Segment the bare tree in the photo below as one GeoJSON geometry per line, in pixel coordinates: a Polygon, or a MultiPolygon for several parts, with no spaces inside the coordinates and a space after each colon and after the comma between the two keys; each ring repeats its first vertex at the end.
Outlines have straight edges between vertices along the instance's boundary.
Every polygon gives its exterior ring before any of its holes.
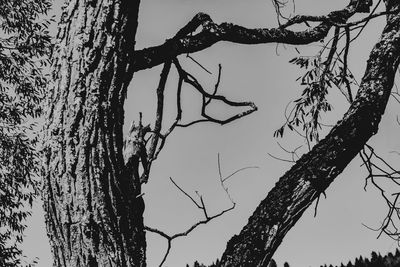
{"type": "MultiPolygon", "coordinates": [[[[398,0],[385,0],[386,12],[376,13],[375,7],[363,20],[346,23],[355,13],[370,12],[371,0],[351,0],[346,7],[323,16],[294,16],[276,29],[250,29],[229,23],[216,24],[207,14],[199,13],[171,38],[161,45],[136,51],[134,45],[138,23],[139,1],[117,0],[72,0],[65,2],[53,57],[53,76],[54,84],[50,87],[47,100],[48,110],[46,119],[44,153],[45,162],[43,194],[47,229],[50,239],[55,266],[146,266],[145,227],[143,223],[144,204],[140,186],[150,178],[151,163],[155,160],[169,134],[177,127],[185,127],[204,121],[224,124],[257,110],[253,103],[232,101],[218,93],[218,81],[213,92],[208,93],[195,78],[180,65],[178,56],[203,50],[221,41],[245,44],[278,43],[304,45],[325,39],[332,28],[337,30],[326,60],[318,66],[321,71],[318,80],[309,80],[309,98],[316,100],[312,104],[321,110],[328,109],[324,100],[331,81],[348,89],[349,84],[346,64],[348,49],[341,53],[343,66],[339,81],[331,75],[336,38],[346,36],[349,45],[351,32],[377,16],[387,15],[387,23],[380,40],[371,51],[364,76],[354,99],[347,90],[343,91],[352,103],[345,115],[324,139],[320,140],[282,177],[257,208],[242,231],[230,240],[220,262],[220,266],[266,266],[285,235],[315,199],[319,197],[376,132],[391,91],[400,56],[400,17],[398,0]],[[157,90],[157,116],[153,127],[137,123],[132,126],[128,138],[123,136],[124,111],[123,107],[128,87],[134,72],[164,64],[157,90]],[[182,113],[180,93],[184,82],[202,94],[202,119],[186,124],[181,122],[182,113]],[[172,125],[163,130],[164,87],[172,66],[179,72],[176,101],[178,113],[172,125]],[[213,117],[206,112],[209,101],[219,101],[224,104],[247,109],[226,120],[213,117]],[[311,22],[318,24],[303,31],[292,31],[289,26],[311,22]]],[[[296,122],[296,117],[292,118],[294,124],[305,124],[309,136],[316,138],[315,128],[318,124],[318,113],[313,112],[311,121],[296,122]]],[[[274,1],[280,17],[281,1],[274,1]]],[[[308,101],[304,101],[302,108],[306,110],[308,101]]],[[[205,206],[198,204],[205,211],[205,206]]]]}

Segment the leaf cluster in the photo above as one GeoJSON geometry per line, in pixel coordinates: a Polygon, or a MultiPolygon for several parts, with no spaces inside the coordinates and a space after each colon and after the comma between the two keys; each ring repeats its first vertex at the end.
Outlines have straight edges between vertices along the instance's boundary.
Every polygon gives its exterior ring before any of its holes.
{"type": "Polygon", "coordinates": [[[274,133],[274,137],[283,137],[284,129],[286,127],[293,131],[295,127],[300,127],[310,141],[314,140],[318,141],[319,137],[319,133],[318,131],[320,127],[319,121],[321,112],[326,112],[331,110],[331,105],[326,101],[327,87],[331,86],[329,80],[322,77],[323,73],[323,68],[320,57],[314,57],[312,58],[299,56],[301,57],[296,57],[289,61],[291,63],[296,65],[305,70],[305,73],[297,79],[304,88],[301,96],[294,101],[294,107],[290,114],[286,123],[274,133]]]}
{"type": "Polygon", "coordinates": [[[303,88],[301,96],[294,100],[294,106],[290,113],[286,115],[287,122],[274,132],[274,137],[282,137],[286,127],[290,130],[304,133],[305,138],[311,142],[313,141],[318,142],[321,128],[321,115],[332,110],[332,105],[328,102],[327,97],[329,89],[335,86],[340,89],[341,85],[354,83],[354,78],[352,74],[343,70],[343,63],[338,60],[331,66],[327,65],[327,61],[323,61],[320,53],[314,57],[301,56],[293,58],[289,62],[304,70],[304,73],[296,79],[303,88]]]}
{"type": "Polygon", "coordinates": [[[30,214],[30,208],[38,192],[37,170],[38,162],[38,154],[36,150],[36,138],[34,132],[34,120],[42,114],[41,105],[44,94],[44,90],[48,81],[45,74],[51,47],[51,41],[48,29],[50,20],[43,19],[51,7],[51,2],[47,0],[0,0],[0,266],[20,266],[23,257],[18,245],[22,242],[26,219],[30,214]]]}

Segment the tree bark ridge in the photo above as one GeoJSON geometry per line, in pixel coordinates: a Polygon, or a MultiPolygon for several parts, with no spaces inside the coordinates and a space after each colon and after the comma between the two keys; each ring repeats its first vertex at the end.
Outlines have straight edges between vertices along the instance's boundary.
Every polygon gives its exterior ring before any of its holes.
{"type": "Polygon", "coordinates": [[[139,5],[139,1],[109,0],[96,1],[88,0],[74,0],[65,2],[53,57],[53,73],[54,85],[47,99],[48,105],[47,121],[45,127],[45,142],[44,146],[45,162],[43,195],[47,229],[54,258],[54,266],[111,266],[145,266],[145,238],[143,222],[144,205],[140,193],[140,183],[135,182],[133,170],[126,168],[123,157],[123,142],[124,104],[127,88],[132,76],[127,74],[129,59],[133,57],[139,5]]]}

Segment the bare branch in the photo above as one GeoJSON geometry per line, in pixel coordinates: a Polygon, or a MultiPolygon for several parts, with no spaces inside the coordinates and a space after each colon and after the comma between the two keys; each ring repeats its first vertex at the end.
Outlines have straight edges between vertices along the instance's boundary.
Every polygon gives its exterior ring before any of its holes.
{"type": "Polygon", "coordinates": [[[278,142],[277,143],[278,145],[283,151],[291,156],[291,158],[290,160],[282,158],[275,156],[270,153],[267,153],[269,156],[277,160],[285,162],[294,163],[300,158],[298,154],[297,155],[297,150],[298,150],[302,147],[303,147],[302,145],[297,147],[293,150],[291,151],[285,148],[278,142]]]}
{"type": "Polygon", "coordinates": [[[177,88],[176,105],[177,103],[177,114],[175,120],[169,128],[164,134],[160,135],[161,141],[159,148],[156,153],[153,160],[157,159],[157,158],[159,154],[163,148],[167,139],[167,138],[173,131],[174,130],[181,119],[182,117],[181,97],[182,86],[183,84],[183,80],[180,76],[179,78],[177,88]]]}
{"type": "Polygon", "coordinates": [[[214,92],[211,94],[204,90],[204,89],[194,76],[184,70],[177,59],[173,61],[177,69],[181,79],[186,83],[190,85],[199,92],[202,96],[202,101],[201,114],[204,119],[200,119],[186,124],[178,124],[175,126],[186,127],[202,122],[210,122],[217,123],[223,125],[248,115],[252,113],[257,110],[256,105],[252,102],[237,102],[229,100],[224,96],[216,94],[220,83],[221,75],[221,68],[219,65],[219,70],[218,79],[214,89],[214,92]],[[235,107],[249,107],[249,109],[232,116],[226,119],[217,119],[207,114],[206,110],[208,105],[210,104],[211,100],[217,100],[222,102],[230,106],[235,107]]]}
{"type": "Polygon", "coordinates": [[[141,176],[141,180],[145,183],[149,180],[148,179],[152,163],[155,160],[158,142],[161,136],[162,123],[163,119],[164,101],[164,94],[166,82],[168,77],[171,65],[171,61],[167,61],[164,65],[163,69],[160,75],[160,79],[159,84],[156,91],[157,97],[157,103],[156,118],[154,128],[152,131],[152,135],[150,145],[147,151],[147,160],[146,164],[143,164],[143,172],[141,176]]]}
{"type": "Polygon", "coordinates": [[[267,153],[268,155],[274,159],[285,162],[294,163],[295,163],[295,161],[281,158],[273,155],[271,153],[267,153]]]}
{"type": "MultiPolygon", "coordinates": [[[[264,28],[249,29],[241,26],[230,23],[215,24],[208,14],[199,13],[171,39],[167,40],[164,44],[136,51],[133,60],[130,72],[134,72],[139,70],[153,67],[162,63],[169,59],[171,60],[182,54],[193,53],[204,49],[213,45],[218,42],[223,41],[245,44],[278,43],[295,44],[299,45],[303,44],[307,44],[321,40],[326,36],[334,23],[339,24],[345,23],[351,16],[357,12],[357,3],[351,3],[342,10],[334,11],[325,16],[317,17],[318,21],[324,20],[319,25],[313,28],[298,32],[292,31],[281,27],[268,29],[264,28]],[[193,35],[199,27],[201,27],[201,31],[193,35]]],[[[308,21],[314,18],[307,16],[308,21]]],[[[298,19],[299,23],[305,19],[298,19]]]]}
{"type": "Polygon", "coordinates": [[[352,95],[350,83],[347,78],[348,60],[348,56],[351,39],[350,41],[350,32],[349,27],[345,27],[346,39],[345,50],[343,58],[343,65],[342,80],[343,80],[345,84],[347,89],[347,94],[348,100],[351,104],[353,101],[353,97],[352,95]]]}
{"type": "Polygon", "coordinates": [[[232,173],[226,177],[227,178],[222,179],[222,183],[223,183],[236,174],[242,171],[249,169],[259,169],[259,167],[257,166],[250,166],[248,167],[244,167],[237,170],[232,173]]]}
{"type": "Polygon", "coordinates": [[[163,265],[165,262],[168,256],[171,249],[172,241],[173,240],[168,240],[166,253],[165,254],[159,266],[159,267],[163,266],[163,265]]]}
{"type": "Polygon", "coordinates": [[[343,24],[334,24],[335,26],[340,27],[347,27],[356,26],[363,23],[368,22],[373,19],[376,18],[387,15],[391,14],[395,14],[398,13],[398,10],[394,10],[396,11],[384,11],[376,13],[372,13],[368,16],[362,19],[356,21],[343,24]]]}
{"type": "Polygon", "coordinates": [[[164,65],[162,72],[161,71],[160,79],[158,87],[156,91],[157,97],[157,104],[156,117],[155,124],[153,132],[153,137],[148,151],[148,157],[150,162],[153,160],[161,133],[163,117],[164,103],[164,94],[166,82],[167,80],[171,65],[171,61],[167,61],[164,65]]]}
{"type": "MultiPolygon", "coordinates": [[[[285,1],[279,0],[272,0],[272,3],[274,7],[276,14],[279,25],[281,24],[280,21],[281,18],[288,20],[288,19],[284,14],[283,16],[282,9],[288,4],[288,0],[283,0],[285,1]]],[[[292,0],[293,8],[293,14],[295,10],[295,2],[296,1],[292,0]]]]}
{"type": "Polygon", "coordinates": [[[157,229],[146,226],[144,227],[146,231],[152,232],[157,234],[165,238],[165,239],[169,240],[171,239],[169,235],[165,233],[164,232],[157,229]]]}
{"type": "Polygon", "coordinates": [[[180,237],[186,236],[199,226],[203,224],[205,224],[212,220],[217,218],[234,209],[235,208],[235,204],[230,207],[226,209],[225,209],[218,213],[210,217],[207,217],[206,219],[199,221],[193,225],[185,231],[180,233],[174,234],[172,237],[171,235],[171,239],[174,239],[180,237]]]}
{"type": "Polygon", "coordinates": [[[301,15],[297,15],[292,18],[288,20],[285,24],[281,25],[280,29],[284,29],[296,24],[306,23],[311,22],[322,22],[329,23],[329,20],[327,16],[317,16],[301,15]]]}
{"type": "Polygon", "coordinates": [[[179,190],[180,191],[187,197],[195,204],[197,208],[202,209],[202,206],[195,201],[193,197],[192,197],[185,191],[170,177],[170,180],[179,190]]]}
{"type": "Polygon", "coordinates": [[[372,146],[365,145],[364,149],[360,152],[360,156],[363,162],[363,166],[367,169],[368,174],[366,178],[365,187],[368,185],[368,181],[370,181],[374,188],[377,189],[384,200],[388,208],[386,215],[379,228],[373,229],[367,226],[366,227],[375,231],[379,231],[378,238],[384,233],[396,241],[400,241],[400,232],[396,226],[395,221],[400,221],[400,207],[397,208],[400,192],[388,192],[388,189],[384,189],[379,182],[383,181],[387,184],[388,180],[394,184],[388,187],[389,189],[394,190],[400,186],[400,171],[395,169],[394,167],[376,153],[372,146]]]}
{"type": "Polygon", "coordinates": [[[236,207],[236,203],[232,199],[224,182],[231,177],[241,171],[251,168],[259,168],[257,167],[248,167],[242,168],[234,172],[230,175],[226,177],[222,176],[220,161],[220,157],[218,153],[218,166],[219,178],[221,186],[230,200],[232,205],[229,207],[212,216],[208,216],[207,208],[204,201],[203,196],[196,191],[195,192],[199,199],[200,204],[189,194],[184,190],[170,177],[170,180],[177,189],[181,192],[198,208],[202,210],[205,219],[199,221],[195,223],[186,230],[172,235],[169,235],[162,231],[151,227],[145,226],[145,230],[157,234],[161,236],[167,240],[167,249],[161,262],[159,266],[161,267],[165,262],[170,252],[172,243],[174,239],[188,235],[199,226],[207,223],[219,217],[232,210],[236,207]]]}
{"type": "Polygon", "coordinates": [[[189,55],[191,54],[187,54],[186,57],[190,59],[194,62],[201,68],[209,74],[211,75],[213,73],[211,72],[206,68],[199,62],[191,56],[189,55]]]}
{"type": "MultiPolygon", "coordinates": [[[[350,40],[350,42],[352,42],[358,38],[365,28],[370,21],[370,20],[367,19],[363,25],[362,23],[360,30],[355,37],[350,40]]],[[[376,11],[378,7],[382,1],[383,0],[379,0],[377,4],[375,6],[371,12],[372,13],[368,16],[373,16],[373,15],[376,11]]]]}

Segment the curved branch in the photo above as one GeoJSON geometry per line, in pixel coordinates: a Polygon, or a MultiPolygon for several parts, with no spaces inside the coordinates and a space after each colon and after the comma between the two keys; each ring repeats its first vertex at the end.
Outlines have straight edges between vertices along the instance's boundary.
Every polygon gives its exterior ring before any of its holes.
{"type": "Polygon", "coordinates": [[[230,23],[224,23],[218,24],[214,23],[210,16],[204,13],[199,13],[171,39],[167,40],[164,44],[136,51],[131,67],[131,72],[153,67],[166,61],[171,60],[181,54],[198,52],[215,44],[221,41],[226,41],[243,44],[282,43],[299,45],[312,43],[323,39],[328,33],[331,27],[335,24],[344,24],[351,16],[357,12],[357,1],[353,1],[348,6],[341,10],[334,11],[325,16],[311,17],[313,16],[297,16],[288,24],[292,25],[306,20],[315,21],[322,21],[320,24],[313,28],[297,32],[289,30],[284,27],[274,28],[269,29],[265,28],[261,28],[251,29],[230,23]],[[192,34],[201,27],[201,31],[193,36],[192,34]]]}

